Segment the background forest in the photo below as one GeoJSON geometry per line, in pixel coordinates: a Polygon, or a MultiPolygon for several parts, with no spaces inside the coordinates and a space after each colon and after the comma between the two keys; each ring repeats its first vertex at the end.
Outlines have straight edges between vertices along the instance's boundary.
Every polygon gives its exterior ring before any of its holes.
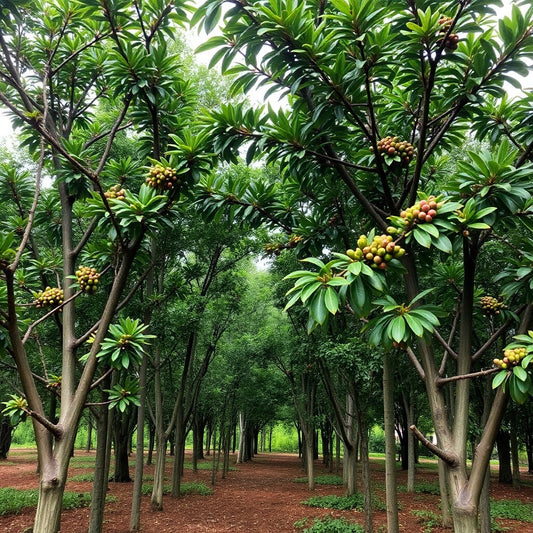
{"type": "MultiPolygon", "coordinates": [[[[101,531],[108,479],[130,482],[129,452],[144,450],[155,467],[150,506],[162,511],[166,452],[173,453],[172,496],[180,496],[186,443],[192,447],[195,463],[210,448],[221,453],[224,472],[234,450],[238,463],[269,447],[271,431],[279,424],[297,428],[298,447],[311,491],[318,449],[328,465],[342,456],[346,494],[363,493],[366,532],[373,531],[369,451],[377,442],[375,426],[383,427],[387,474],[387,530],[399,531],[395,473],[398,453],[412,491],[419,454],[428,452],[438,459],[443,522],[459,533],[491,530],[488,470],[490,459],[498,455],[501,480],[519,485],[519,457],[533,471],[533,251],[532,246],[533,102],[529,78],[533,47],[531,3],[517,1],[505,16],[497,16],[500,1],[373,0],[206,2],[193,7],[184,2],[109,0],[5,0],[0,13],[0,100],[15,129],[15,147],[3,147],[0,168],[0,332],[1,402],[0,455],[6,457],[15,425],[31,419],[38,456],[40,483],[34,533],[54,533],[60,529],[61,505],[71,453],[80,431],[94,435],[97,446],[89,532],[101,531]],[[191,26],[207,35],[197,51],[211,53],[210,68],[197,65],[182,32],[191,26]],[[265,103],[249,97],[261,89],[265,103]]],[[[139,531],[143,454],[136,454],[130,531],[139,531]]]]}

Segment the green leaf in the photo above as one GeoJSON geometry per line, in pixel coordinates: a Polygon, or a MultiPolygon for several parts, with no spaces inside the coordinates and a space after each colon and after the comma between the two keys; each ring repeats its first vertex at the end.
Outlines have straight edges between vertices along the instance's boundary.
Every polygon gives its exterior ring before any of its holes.
{"type": "Polygon", "coordinates": [[[336,276],[327,282],[328,287],[329,286],[340,286],[349,285],[349,283],[347,279],[343,277],[339,276],[336,276]]]}
{"type": "Polygon", "coordinates": [[[328,287],[325,292],[324,301],[327,308],[330,313],[334,314],[338,311],[339,303],[339,297],[336,291],[332,287],[328,287]]]}
{"type": "Polygon", "coordinates": [[[398,316],[392,320],[391,325],[391,335],[394,340],[400,343],[404,338],[406,331],[406,324],[403,316],[398,316]]]}
{"type": "Polygon", "coordinates": [[[412,316],[408,313],[404,314],[406,315],[403,315],[406,321],[408,326],[413,333],[418,337],[422,337],[424,333],[424,328],[420,322],[416,318],[412,316]]]}
{"type": "Polygon", "coordinates": [[[525,369],[521,366],[515,366],[513,369],[513,373],[518,379],[522,381],[526,381],[528,377],[528,374],[525,369]]]}
{"type": "Polygon", "coordinates": [[[476,229],[483,230],[490,229],[490,227],[488,224],[477,222],[473,222],[475,223],[471,223],[467,224],[467,227],[471,229],[476,229]]]}
{"type": "Polygon", "coordinates": [[[322,286],[322,282],[318,281],[314,281],[316,282],[311,283],[301,290],[301,297],[302,303],[306,304],[305,303],[314,292],[322,286]]]}
{"type": "Polygon", "coordinates": [[[284,311],[286,311],[292,307],[300,298],[301,294],[300,292],[299,292],[295,294],[286,305],[284,309],[284,311]]]}
{"type": "Polygon", "coordinates": [[[495,389],[499,387],[507,378],[508,374],[507,370],[502,370],[496,374],[493,379],[492,384],[492,389],[495,389]]]}
{"type": "Polygon", "coordinates": [[[325,304],[325,290],[321,290],[316,294],[315,294],[310,302],[309,306],[309,310],[311,315],[315,321],[319,324],[323,324],[328,314],[328,310],[325,304]]]}
{"type": "Polygon", "coordinates": [[[431,244],[431,238],[429,234],[422,230],[417,227],[415,227],[413,231],[413,236],[418,243],[422,246],[428,248],[430,248],[431,244]]]}
{"type": "Polygon", "coordinates": [[[320,259],[313,257],[309,257],[301,260],[303,262],[307,262],[315,265],[322,269],[325,265],[320,259]]]}
{"type": "Polygon", "coordinates": [[[422,299],[428,294],[435,290],[435,288],[433,287],[428,289],[427,289],[418,294],[415,298],[413,298],[410,304],[411,306],[422,299]]]}
{"type": "Polygon", "coordinates": [[[351,263],[350,263],[347,268],[348,272],[349,272],[355,276],[359,276],[361,272],[362,268],[362,263],[358,261],[355,262],[351,263]]]}
{"type": "Polygon", "coordinates": [[[433,224],[429,223],[422,223],[417,226],[417,228],[418,228],[425,231],[433,237],[437,239],[439,236],[439,232],[438,230],[433,224]]]}

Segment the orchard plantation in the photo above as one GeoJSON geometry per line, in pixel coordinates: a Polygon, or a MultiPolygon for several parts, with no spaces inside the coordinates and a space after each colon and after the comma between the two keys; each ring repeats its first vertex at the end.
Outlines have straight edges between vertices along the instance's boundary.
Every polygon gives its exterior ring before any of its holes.
{"type": "MultiPolygon", "coordinates": [[[[529,0],[504,6],[500,0],[208,0],[188,3],[177,0],[2,0],[0,14],[0,103],[15,132],[0,148],[0,309],[0,455],[9,460],[11,437],[31,425],[39,480],[33,533],[56,533],[61,529],[62,503],[74,449],[95,442],[91,502],[84,526],[91,533],[103,531],[108,481],[131,483],[130,531],[149,530],[141,508],[149,498],[151,512],[166,513],[164,494],[183,497],[186,456],[196,468],[206,451],[213,453],[213,478],[269,449],[274,428],[296,428],[295,440],[309,491],[314,491],[318,454],[326,467],[342,470],[343,493],[360,501],[359,524],[300,526],[306,531],[376,531],[372,452],[383,452],[386,532],[407,531],[399,517],[397,470],[406,470],[406,491],[414,493],[422,457],[430,456],[438,472],[438,524],[456,533],[493,532],[490,465],[496,465],[500,482],[531,487],[533,466],[533,146],[533,8],[529,0]],[[191,31],[201,36],[196,52],[209,58],[208,68],[197,62],[184,37],[191,31]],[[142,485],[145,462],[154,467],[149,491],[142,485]]],[[[526,532],[530,503],[519,513],[526,532]]]]}

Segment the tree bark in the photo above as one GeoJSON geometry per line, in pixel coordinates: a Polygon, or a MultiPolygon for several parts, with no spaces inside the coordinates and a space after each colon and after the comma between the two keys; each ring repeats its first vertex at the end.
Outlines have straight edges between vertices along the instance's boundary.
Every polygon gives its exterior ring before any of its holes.
{"type": "Polygon", "coordinates": [[[386,486],[387,533],[399,533],[398,507],[397,498],[396,459],[396,446],[394,432],[394,384],[392,368],[391,367],[390,354],[386,353],[383,358],[383,391],[384,413],[385,438],[386,486]]]}

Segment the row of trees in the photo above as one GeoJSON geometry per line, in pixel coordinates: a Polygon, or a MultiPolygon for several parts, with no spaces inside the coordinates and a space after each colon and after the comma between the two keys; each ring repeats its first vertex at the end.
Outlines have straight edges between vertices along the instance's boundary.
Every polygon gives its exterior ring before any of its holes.
{"type": "MultiPolygon", "coordinates": [[[[320,422],[324,448],[331,455],[334,430],[344,445],[344,472],[348,493],[356,490],[356,459],[361,456],[368,531],[372,531],[367,433],[383,398],[388,447],[388,530],[398,531],[394,475],[394,372],[415,373],[423,384],[438,445],[426,441],[417,425],[417,380],[403,380],[400,400],[408,462],[414,464],[413,432],[440,458],[442,502],[451,502],[455,532],[475,532],[480,498],[488,498],[486,469],[510,395],[521,404],[533,393],[531,370],[531,249],[531,96],[508,99],[504,83],[519,85],[515,73],[525,73],[533,50],[531,8],[514,7],[509,17],[496,22],[492,5],[475,0],[443,5],[434,1],[230,2],[206,1],[191,18],[209,32],[218,24],[222,33],[202,45],[232,78],[232,89],[214,90],[207,76],[197,77],[174,41],[177,27],[189,20],[188,7],[179,1],[59,1],[7,2],[0,16],[0,100],[13,117],[33,161],[8,161],[2,172],[2,200],[7,223],[2,228],[0,250],[3,347],[15,365],[23,394],[7,402],[6,415],[32,417],[39,456],[40,492],[34,532],[59,531],[61,497],[78,424],[85,407],[96,415],[99,442],[90,531],[101,529],[112,427],[115,435],[116,479],[128,478],[126,437],[149,417],[153,422],[157,453],[152,507],[161,509],[165,452],[170,439],[175,451],[173,494],[179,495],[185,436],[192,426],[200,436],[207,424],[225,451],[236,423],[241,429],[240,459],[250,458],[257,433],[271,420],[260,407],[284,394],[291,396],[303,438],[302,449],[312,489],[316,428],[320,422]],[[265,243],[281,281],[276,301],[288,310],[289,323],[265,303],[262,286],[247,282],[240,263],[265,243]],[[287,98],[283,109],[253,108],[238,95],[260,85],[287,98]],[[267,164],[266,170],[242,168],[240,156],[267,164]],[[477,435],[469,425],[473,416],[482,421],[477,435]],[[467,471],[468,442],[476,449],[467,471]],[[267,362],[282,371],[276,379],[267,369],[267,362]],[[521,334],[505,355],[500,354],[516,334],[521,334]],[[223,363],[226,376],[208,370],[223,363]],[[383,394],[372,392],[382,377],[383,394]],[[230,92],[235,100],[219,101],[230,92]],[[212,394],[201,394],[206,382],[212,394]]],[[[137,456],[131,530],[138,530],[142,455],[137,456]]],[[[137,431],[137,450],[144,449],[144,431],[137,431]]],[[[482,530],[490,530],[483,513],[482,530]]]]}

